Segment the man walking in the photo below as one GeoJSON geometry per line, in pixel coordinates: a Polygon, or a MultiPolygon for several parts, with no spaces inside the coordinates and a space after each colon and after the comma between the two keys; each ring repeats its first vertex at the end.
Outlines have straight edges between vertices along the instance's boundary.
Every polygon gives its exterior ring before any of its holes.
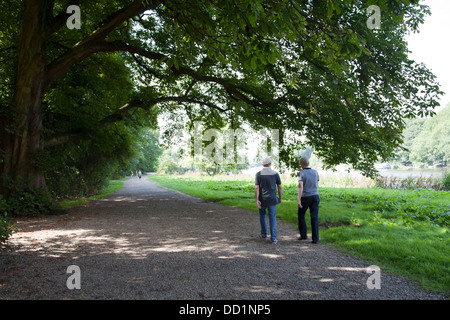
{"type": "Polygon", "coordinates": [[[255,195],[256,203],[259,209],[261,229],[261,236],[266,239],[267,233],[266,210],[268,211],[271,240],[273,244],[277,244],[276,206],[282,202],[282,192],[281,181],[279,173],[271,169],[271,159],[267,157],[262,160],[263,169],[256,174],[255,179],[255,195]],[[277,196],[277,189],[278,191],[278,199],[277,196]]]}
{"type": "Polygon", "coordinates": [[[318,186],[319,176],[317,171],[310,168],[308,159],[304,157],[300,159],[300,164],[303,170],[298,173],[298,225],[300,236],[299,240],[303,240],[307,239],[307,229],[305,219],[305,215],[308,208],[310,209],[312,236],[312,243],[319,243],[319,230],[318,215],[320,198],[319,197],[318,186]]]}

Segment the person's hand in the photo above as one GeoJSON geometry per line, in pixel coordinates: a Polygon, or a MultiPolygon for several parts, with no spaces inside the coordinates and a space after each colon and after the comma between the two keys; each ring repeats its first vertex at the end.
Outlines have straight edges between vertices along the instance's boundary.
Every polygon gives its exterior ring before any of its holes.
{"type": "Polygon", "coordinates": [[[256,205],[259,207],[257,208],[261,208],[261,203],[258,199],[256,202],[256,205]]]}
{"type": "Polygon", "coordinates": [[[299,208],[302,208],[301,201],[299,198],[298,203],[299,208]]]}

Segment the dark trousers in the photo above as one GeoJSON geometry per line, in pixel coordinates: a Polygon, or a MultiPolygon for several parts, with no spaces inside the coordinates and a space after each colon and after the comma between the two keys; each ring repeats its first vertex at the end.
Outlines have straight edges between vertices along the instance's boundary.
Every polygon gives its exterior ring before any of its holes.
{"type": "Polygon", "coordinates": [[[307,228],[305,220],[305,215],[308,208],[310,209],[311,222],[312,234],[312,242],[317,243],[319,242],[319,224],[318,217],[319,205],[320,199],[318,195],[313,195],[315,196],[303,197],[301,199],[302,208],[298,208],[298,226],[301,238],[306,240],[307,236],[307,228]]]}

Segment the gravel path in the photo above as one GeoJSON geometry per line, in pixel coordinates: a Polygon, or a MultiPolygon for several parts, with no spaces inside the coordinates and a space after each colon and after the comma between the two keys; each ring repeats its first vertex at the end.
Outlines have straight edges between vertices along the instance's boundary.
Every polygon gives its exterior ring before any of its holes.
{"type": "Polygon", "coordinates": [[[104,199],[93,202],[86,206],[72,209],[68,215],[26,219],[17,222],[18,232],[11,237],[8,248],[0,250],[0,299],[159,299],[163,300],[184,299],[247,299],[284,300],[303,299],[446,299],[446,297],[421,290],[403,278],[381,272],[381,289],[368,290],[367,263],[344,255],[325,245],[298,241],[295,226],[278,221],[278,246],[259,238],[259,220],[257,212],[223,206],[176,192],[163,189],[147,179],[129,178],[122,190],[104,199]],[[71,275],[66,270],[71,264],[80,267],[81,289],[68,290],[67,281],[71,275]]]}

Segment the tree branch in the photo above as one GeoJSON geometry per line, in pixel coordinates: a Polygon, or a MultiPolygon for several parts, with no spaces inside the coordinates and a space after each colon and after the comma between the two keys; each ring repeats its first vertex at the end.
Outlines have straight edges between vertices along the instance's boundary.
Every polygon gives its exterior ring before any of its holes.
{"type": "MultiPolygon", "coordinates": [[[[126,118],[127,113],[131,110],[135,108],[141,108],[147,110],[159,103],[174,101],[177,102],[183,102],[201,104],[220,111],[221,112],[225,112],[228,110],[219,107],[211,103],[209,103],[195,97],[181,96],[180,97],[174,96],[170,96],[164,97],[157,98],[147,103],[140,100],[136,99],[126,104],[121,107],[115,112],[99,121],[100,126],[107,126],[114,123],[122,120],[126,118]]],[[[57,134],[49,137],[45,139],[44,148],[51,147],[75,141],[82,138],[87,137],[82,133],[68,133],[64,134],[57,134]]]]}
{"type": "MultiPolygon", "coordinates": [[[[230,95],[235,97],[254,107],[256,112],[265,113],[256,108],[263,108],[263,101],[265,100],[252,91],[244,87],[238,85],[232,84],[231,80],[217,77],[204,75],[190,68],[179,66],[178,68],[173,65],[170,68],[173,73],[178,76],[181,75],[187,75],[198,81],[216,83],[224,87],[225,89],[230,95]],[[250,95],[253,99],[250,98],[244,94],[250,95]]],[[[170,58],[162,54],[149,51],[142,48],[132,46],[117,40],[116,42],[105,42],[100,45],[100,51],[122,51],[140,55],[151,60],[166,61],[170,58]]],[[[283,102],[283,99],[279,99],[271,102],[278,103],[283,102]]]]}
{"type": "Polygon", "coordinates": [[[64,134],[58,134],[51,136],[44,140],[44,148],[47,148],[67,143],[75,141],[81,138],[83,134],[75,133],[66,133],[64,134]]]}
{"type": "MultiPolygon", "coordinates": [[[[62,55],[50,63],[47,67],[47,74],[44,89],[45,91],[67,70],[76,63],[93,54],[94,53],[102,51],[102,47],[106,42],[105,40],[108,34],[125,21],[148,10],[156,8],[163,0],[146,1],[142,0],[136,0],[128,6],[116,12],[109,17],[95,30],[87,37],[76,44],[62,55]]],[[[54,22],[56,23],[60,23],[61,18],[54,22]]],[[[58,27],[54,25],[53,28],[58,27]]]]}
{"type": "MultiPolygon", "coordinates": [[[[114,52],[118,51],[127,52],[145,57],[151,60],[162,61],[167,61],[169,57],[159,53],[154,52],[141,48],[129,45],[121,41],[110,42],[102,41],[96,42],[85,42],[83,45],[75,46],[64,55],[53,62],[49,67],[45,89],[47,89],[57,77],[75,63],[97,52],[114,52]]],[[[169,68],[176,75],[187,75],[198,81],[216,83],[224,87],[231,96],[243,101],[249,105],[253,106],[256,112],[267,113],[257,109],[262,109],[265,101],[255,93],[248,89],[238,85],[233,84],[227,79],[211,76],[201,74],[190,68],[179,66],[178,68],[174,65],[169,68]],[[250,99],[247,95],[251,97],[250,99]]],[[[283,99],[279,99],[273,103],[280,103],[283,99]]]]}
{"type": "Polygon", "coordinates": [[[147,106],[140,100],[135,99],[121,107],[115,112],[108,116],[102,119],[100,122],[101,125],[106,126],[115,122],[125,119],[127,112],[132,109],[139,107],[147,109],[149,109],[155,105],[154,103],[147,106]]]}

